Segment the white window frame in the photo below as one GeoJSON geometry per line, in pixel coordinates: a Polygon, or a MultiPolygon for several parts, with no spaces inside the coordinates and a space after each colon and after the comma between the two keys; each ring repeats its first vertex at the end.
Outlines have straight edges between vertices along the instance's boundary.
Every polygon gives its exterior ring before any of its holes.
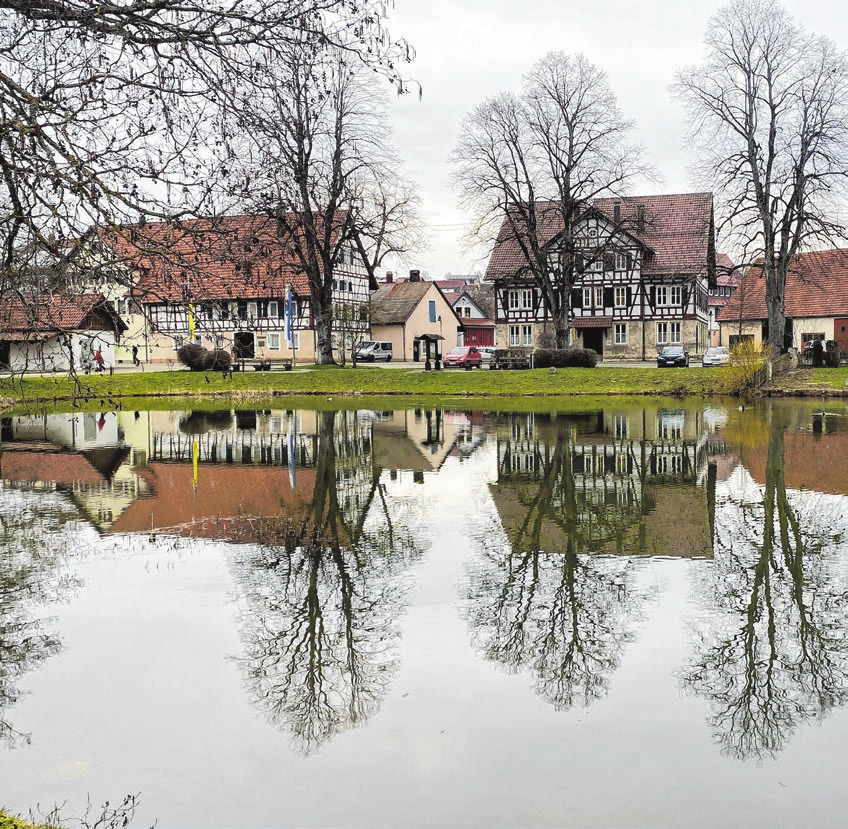
{"type": "Polygon", "coordinates": [[[614,323],[614,341],[616,345],[623,345],[627,343],[627,323],[614,323]]]}
{"type": "Polygon", "coordinates": [[[615,252],[615,271],[628,271],[627,258],[627,254],[623,252],[615,252]]]}
{"type": "Polygon", "coordinates": [[[627,290],[626,286],[616,286],[614,289],[614,304],[616,308],[627,308],[627,290]]]}
{"type": "Polygon", "coordinates": [[[519,294],[518,290],[509,290],[507,293],[508,310],[518,310],[519,306],[519,294]]]}
{"type": "Polygon", "coordinates": [[[669,322],[669,342],[672,344],[682,344],[681,331],[681,322],[677,321],[669,322]]]}
{"type": "Polygon", "coordinates": [[[594,300],[595,298],[594,306],[599,309],[604,307],[603,290],[604,290],[602,286],[596,286],[594,289],[594,300]]]}
{"type": "Polygon", "coordinates": [[[268,344],[269,350],[276,351],[280,350],[280,334],[276,332],[269,332],[268,339],[268,344]]]}
{"type": "Polygon", "coordinates": [[[274,318],[279,318],[279,305],[277,301],[270,301],[268,304],[268,316],[274,318]]]}
{"type": "Polygon", "coordinates": [[[603,272],[603,257],[599,256],[587,264],[586,270],[590,272],[603,272]]]}
{"type": "Polygon", "coordinates": [[[583,307],[588,308],[592,307],[592,288],[588,287],[583,287],[583,307]]]}
{"type": "Polygon", "coordinates": [[[509,325],[509,343],[511,347],[520,346],[521,325],[509,325]]]}
{"type": "Polygon", "coordinates": [[[528,310],[533,308],[533,296],[534,292],[533,289],[522,289],[522,295],[521,299],[522,303],[522,309],[528,309],[528,310]]]}
{"type": "Polygon", "coordinates": [[[656,302],[657,306],[664,306],[668,305],[668,294],[667,287],[663,285],[657,285],[656,288],[656,302]]]}
{"type": "Polygon", "coordinates": [[[532,346],[533,342],[533,326],[529,324],[522,325],[522,330],[521,334],[522,338],[522,345],[527,346],[532,346]]]}
{"type": "Polygon", "coordinates": [[[629,419],[627,415],[614,415],[614,423],[615,437],[619,439],[624,439],[629,437],[629,419]]]}
{"type": "Polygon", "coordinates": [[[657,344],[668,344],[668,324],[665,322],[657,322],[657,331],[656,340],[657,344]]]}
{"type": "Polygon", "coordinates": [[[670,287],[670,300],[668,304],[678,306],[682,305],[682,286],[678,285],[674,285],[670,287]]]}

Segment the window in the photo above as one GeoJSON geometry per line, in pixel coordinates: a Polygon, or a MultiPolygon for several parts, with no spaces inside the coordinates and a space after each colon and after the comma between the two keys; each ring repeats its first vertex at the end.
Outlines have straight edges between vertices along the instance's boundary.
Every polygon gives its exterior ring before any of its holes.
{"type": "Polygon", "coordinates": [[[279,317],[279,303],[276,301],[270,301],[268,304],[268,316],[275,318],[279,317]]]}
{"type": "Polygon", "coordinates": [[[681,322],[671,322],[669,325],[669,343],[680,344],[681,342],[681,322]]]}
{"type": "Polygon", "coordinates": [[[682,286],[678,285],[673,285],[675,286],[671,286],[670,293],[670,305],[682,305],[682,286]]]}
{"type": "Polygon", "coordinates": [[[532,325],[522,325],[522,344],[526,346],[532,346],[533,342],[533,329],[532,325]]]}
{"type": "Polygon", "coordinates": [[[615,252],[615,270],[628,270],[628,255],[623,252],[615,252]]]}
{"type": "Polygon", "coordinates": [[[257,301],[257,316],[260,318],[266,318],[268,315],[268,302],[264,300],[257,301]]]}
{"type": "Polygon", "coordinates": [[[588,287],[583,287],[583,307],[587,308],[591,307],[592,303],[592,289],[588,287]]]}
{"type": "Polygon", "coordinates": [[[626,344],[627,340],[627,323],[616,323],[614,326],[614,338],[615,344],[620,345],[626,344]]]}
{"type": "Polygon", "coordinates": [[[521,327],[517,325],[509,325],[509,342],[510,346],[520,346],[520,331],[521,327]]]}
{"type": "Polygon", "coordinates": [[[622,439],[629,437],[629,421],[627,415],[615,415],[614,421],[615,438],[622,439]]]}
{"type": "Polygon", "coordinates": [[[250,317],[254,319],[257,317],[257,303],[253,302],[248,304],[248,312],[250,317]]]}
{"type": "Polygon", "coordinates": [[[337,280],[333,278],[332,283],[332,290],[335,291],[337,290],[338,286],[337,280]]]}
{"type": "Polygon", "coordinates": [[[269,338],[268,336],[270,350],[280,350],[280,337],[279,333],[269,333],[269,338]]]}
{"type": "Polygon", "coordinates": [[[661,322],[657,324],[657,344],[666,344],[668,341],[668,326],[666,322],[661,322]]]}
{"type": "Polygon", "coordinates": [[[591,271],[598,272],[603,271],[603,259],[599,257],[589,262],[587,266],[586,270],[591,271]]]}
{"type": "Polygon", "coordinates": [[[466,318],[470,318],[471,314],[471,310],[470,306],[465,306],[463,310],[463,316],[466,318]]]}
{"type": "Polygon", "coordinates": [[[343,280],[339,280],[339,290],[343,292],[347,290],[347,285],[346,280],[342,279],[343,280]]]}
{"type": "Polygon", "coordinates": [[[600,308],[604,308],[603,293],[603,287],[598,286],[594,288],[595,303],[595,307],[600,308]]]}
{"type": "Polygon", "coordinates": [[[296,350],[300,348],[299,341],[299,331],[292,331],[292,338],[291,342],[292,344],[292,348],[296,350]]]}
{"type": "Polygon", "coordinates": [[[627,303],[627,288],[624,286],[616,286],[615,289],[615,307],[626,307],[627,303]]]}
{"type": "Polygon", "coordinates": [[[531,309],[533,306],[533,289],[523,289],[522,292],[522,308],[527,309],[531,309]]]}
{"type": "Polygon", "coordinates": [[[436,322],[436,303],[433,299],[428,302],[429,314],[429,320],[432,324],[436,322]]]}
{"type": "Polygon", "coordinates": [[[656,286],[656,303],[659,307],[659,305],[668,305],[668,292],[666,286],[656,286]]]}
{"type": "Polygon", "coordinates": [[[513,290],[507,292],[508,298],[508,306],[510,310],[518,309],[519,305],[519,295],[518,291],[513,290]]]}

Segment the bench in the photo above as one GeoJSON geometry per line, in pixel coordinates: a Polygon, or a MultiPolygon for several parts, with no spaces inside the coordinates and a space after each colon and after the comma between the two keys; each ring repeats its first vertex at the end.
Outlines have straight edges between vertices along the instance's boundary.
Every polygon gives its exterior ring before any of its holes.
{"type": "Polygon", "coordinates": [[[524,357],[506,356],[504,357],[497,357],[492,364],[492,368],[502,370],[528,369],[532,366],[530,357],[524,357]]]}
{"type": "Polygon", "coordinates": [[[275,359],[261,358],[253,360],[240,359],[235,361],[232,366],[232,371],[245,371],[248,366],[252,366],[255,371],[269,371],[276,367],[280,367],[286,371],[291,371],[293,367],[293,358],[283,358],[275,359]]]}

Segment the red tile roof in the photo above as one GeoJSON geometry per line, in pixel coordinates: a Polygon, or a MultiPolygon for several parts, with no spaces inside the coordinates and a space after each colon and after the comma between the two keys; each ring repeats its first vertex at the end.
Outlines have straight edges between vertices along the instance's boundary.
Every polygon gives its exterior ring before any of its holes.
{"type": "MultiPolygon", "coordinates": [[[[214,300],[284,297],[288,285],[299,296],[309,296],[308,280],[291,243],[278,238],[276,220],[267,216],[241,215],[183,221],[175,224],[157,223],[124,227],[118,230],[98,229],[100,237],[126,265],[143,272],[135,292],[145,301],[185,301],[189,290],[193,297],[214,300]]],[[[341,211],[338,215],[339,225],[344,221],[345,215],[341,211]]]]}
{"type": "Polygon", "coordinates": [[[102,295],[94,294],[67,295],[63,294],[43,294],[28,298],[25,302],[18,298],[6,299],[0,310],[0,325],[4,333],[15,333],[41,335],[62,331],[110,328],[114,327],[120,333],[128,328],[114,308],[102,295]]]}
{"type": "MultiPolygon", "coordinates": [[[[800,254],[793,263],[787,277],[785,307],[786,317],[821,317],[848,316],[848,249],[834,249],[800,254]]],[[[742,278],[738,287],[722,312],[721,321],[744,319],[749,320],[765,320],[768,316],[765,298],[765,281],[761,262],[749,268],[742,278]]]]}
{"type": "MultiPolygon", "coordinates": [[[[657,195],[596,199],[584,216],[593,211],[599,213],[612,223],[617,204],[625,231],[646,248],[642,269],[644,275],[701,274],[708,270],[713,230],[713,200],[710,192],[674,195],[657,195]],[[644,225],[637,222],[640,208],[644,209],[644,225]]],[[[523,256],[506,220],[501,228],[487,267],[486,280],[518,276],[524,264],[523,256]]],[[[563,228],[561,215],[554,202],[538,202],[537,209],[540,242],[545,246],[554,243],[563,228]]]]}

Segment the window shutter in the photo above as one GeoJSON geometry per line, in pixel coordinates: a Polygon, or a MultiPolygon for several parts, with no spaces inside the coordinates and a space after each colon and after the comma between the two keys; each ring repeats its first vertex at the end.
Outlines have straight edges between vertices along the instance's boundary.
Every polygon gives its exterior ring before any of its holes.
{"type": "Polygon", "coordinates": [[[687,307],[689,300],[689,286],[683,286],[681,293],[682,299],[682,303],[683,307],[687,307]]]}
{"type": "Polygon", "coordinates": [[[627,298],[627,306],[628,308],[632,306],[632,287],[628,285],[626,294],[627,298]]]}
{"type": "Polygon", "coordinates": [[[575,253],[574,259],[575,267],[576,272],[581,273],[584,271],[585,265],[584,258],[582,253],[575,253]]]}
{"type": "Polygon", "coordinates": [[[615,254],[612,252],[604,252],[603,256],[604,268],[605,271],[615,271],[615,254]]]}
{"type": "Polygon", "coordinates": [[[656,307],[656,285],[651,285],[650,288],[650,304],[652,307],[656,307]]]}
{"type": "Polygon", "coordinates": [[[572,308],[583,308],[582,299],[582,289],[574,288],[571,292],[571,300],[572,308]]]}
{"type": "Polygon", "coordinates": [[[603,302],[605,308],[613,306],[614,302],[614,289],[610,287],[605,287],[603,291],[603,302]]]}

